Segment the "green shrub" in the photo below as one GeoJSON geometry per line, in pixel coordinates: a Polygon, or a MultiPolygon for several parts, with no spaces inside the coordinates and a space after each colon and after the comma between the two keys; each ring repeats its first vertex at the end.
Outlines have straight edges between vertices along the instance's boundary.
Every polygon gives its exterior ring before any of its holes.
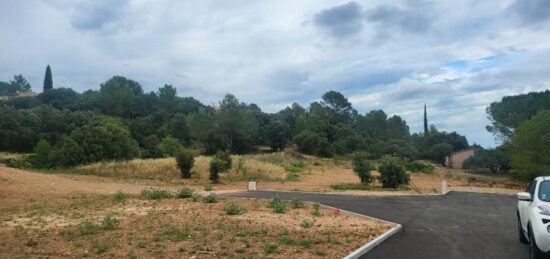
{"type": "Polygon", "coordinates": [[[127,197],[126,198],[126,194],[119,190],[118,192],[114,194],[112,198],[113,200],[113,201],[117,202],[121,202],[125,201],[127,197]]]}
{"type": "Polygon", "coordinates": [[[141,191],[141,196],[148,199],[154,199],[152,200],[168,198],[172,197],[171,193],[167,190],[163,189],[159,189],[152,188],[148,189],[145,189],[141,191]]]}
{"type": "Polygon", "coordinates": [[[232,168],[232,159],[229,152],[227,151],[220,151],[215,154],[214,158],[217,159],[224,161],[225,161],[225,167],[219,168],[222,170],[219,172],[225,172],[232,168]]]}
{"type": "Polygon", "coordinates": [[[303,228],[310,228],[313,224],[312,222],[307,220],[303,220],[300,225],[303,228]]]}
{"type": "Polygon", "coordinates": [[[227,162],[223,160],[215,158],[213,158],[210,163],[209,174],[209,178],[212,182],[216,183],[219,182],[219,173],[222,172],[223,172],[224,168],[227,168],[227,162]]]}
{"type": "Polygon", "coordinates": [[[275,197],[271,199],[268,205],[271,208],[277,213],[284,213],[286,210],[286,204],[282,199],[278,197],[275,197]]]}
{"type": "Polygon", "coordinates": [[[171,136],[166,136],[166,137],[162,139],[162,141],[158,144],[157,148],[161,153],[164,157],[173,157],[177,155],[183,147],[179,141],[179,140],[171,136]]]}
{"type": "Polygon", "coordinates": [[[180,171],[182,179],[183,178],[190,178],[191,176],[191,170],[193,167],[194,162],[194,158],[193,153],[186,149],[181,148],[178,152],[177,152],[175,157],[176,159],[177,165],[180,171]]]}
{"type": "Polygon", "coordinates": [[[414,162],[407,163],[404,165],[407,171],[414,172],[431,173],[434,171],[435,167],[435,166],[431,164],[425,163],[418,161],[412,161],[414,162]]]}
{"type": "Polygon", "coordinates": [[[209,191],[213,191],[213,186],[210,184],[206,184],[204,188],[204,191],[211,192],[209,191]]]}
{"type": "Polygon", "coordinates": [[[230,203],[224,206],[224,211],[226,215],[240,215],[246,212],[246,208],[243,206],[239,205],[235,203],[230,203]]]}
{"type": "Polygon", "coordinates": [[[379,167],[380,176],[380,180],[384,188],[396,188],[403,184],[409,184],[409,176],[405,169],[402,165],[397,158],[389,156],[385,156],[382,163],[379,167]]]}
{"type": "Polygon", "coordinates": [[[210,194],[206,196],[203,198],[203,202],[208,203],[216,203],[218,199],[216,194],[214,193],[210,193],[210,194]]]}
{"type": "Polygon", "coordinates": [[[304,207],[304,204],[302,200],[295,198],[297,199],[293,199],[290,204],[293,209],[302,208],[304,207]]]}
{"type": "Polygon", "coordinates": [[[353,170],[357,175],[360,179],[361,183],[365,184],[369,184],[371,183],[373,179],[371,175],[371,170],[374,168],[368,160],[368,153],[364,152],[356,152],[358,153],[354,153],[352,161],[353,170]]]}
{"type": "Polygon", "coordinates": [[[107,215],[99,222],[100,228],[104,230],[113,230],[117,227],[119,223],[119,219],[115,217],[112,215],[107,215]]]}
{"type": "Polygon", "coordinates": [[[191,190],[187,188],[182,188],[184,189],[179,190],[177,194],[177,197],[180,198],[188,198],[192,197],[194,192],[191,190]]]}

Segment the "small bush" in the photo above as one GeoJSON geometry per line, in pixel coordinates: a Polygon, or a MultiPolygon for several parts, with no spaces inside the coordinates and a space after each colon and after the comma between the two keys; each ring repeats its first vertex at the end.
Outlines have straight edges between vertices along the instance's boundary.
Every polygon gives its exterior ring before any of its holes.
{"type": "Polygon", "coordinates": [[[312,222],[307,220],[303,220],[300,225],[301,227],[305,229],[308,228],[312,227],[313,223],[312,222]]]}
{"type": "Polygon", "coordinates": [[[432,173],[434,171],[435,167],[434,165],[421,162],[417,161],[413,161],[415,162],[411,162],[404,165],[407,171],[414,172],[428,173],[432,173]]]}
{"type": "Polygon", "coordinates": [[[167,190],[163,189],[157,189],[152,188],[148,189],[145,189],[141,191],[141,196],[148,199],[154,199],[152,200],[168,198],[172,197],[171,193],[167,190]]]}
{"type": "Polygon", "coordinates": [[[284,213],[286,210],[286,204],[282,199],[278,197],[274,197],[269,203],[269,207],[273,209],[275,213],[284,213]]]}
{"type": "Polygon", "coordinates": [[[219,174],[228,168],[227,163],[228,162],[215,157],[211,160],[210,165],[209,173],[209,178],[212,182],[217,183],[219,180],[219,174]]]}
{"type": "Polygon", "coordinates": [[[218,199],[216,194],[214,193],[210,193],[210,194],[206,196],[203,198],[203,202],[208,203],[216,203],[218,199]]]}
{"type": "Polygon", "coordinates": [[[352,163],[353,169],[353,170],[357,175],[360,179],[361,183],[365,184],[369,184],[371,183],[373,179],[371,175],[371,170],[374,168],[368,160],[368,153],[364,152],[358,152],[353,155],[352,163]]]}
{"type": "Polygon", "coordinates": [[[214,158],[227,162],[225,163],[225,167],[219,168],[222,170],[219,172],[225,172],[232,168],[232,159],[230,153],[227,151],[220,151],[215,154],[214,158]]]}
{"type": "Polygon", "coordinates": [[[382,163],[379,167],[380,176],[380,180],[384,188],[396,188],[403,184],[409,184],[409,176],[405,169],[398,160],[397,158],[389,156],[385,156],[382,163]]]}
{"type": "Polygon", "coordinates": [[[304,206],[304,204],[302,200],[298,199],[293,199],[290,204],[293,209],[303,208],[304,206]]]}
{"type": "Polygon", "coordinates": [[[194,162],[194,158],[193,153],[186,149],[181,148],[178,152],[177,152],[175,157],[176,159],[177,165],[180,171],[181,177],[184,178],[190,178],[191,176],[191,169],[193,168],[194,162]]]}
{"type": "Polygon", "coordinates": [[[230,203],[224,206],[224,211],[226,215],[240,215],[246,212],[246,208],[243,206],[239,205],[235,203],[230,203]]]}
{"type": "Polygon", "coordinates": [[[107,215],[99,222],[101,229],[106,230],[113,230],[117,227],[119,223],[119,219],[111,215],[107,215]]]}
{"type": "Polygon", "coordinates": [[[112,200],[116,202],[122,202],[126,200],[127,198],[126,194],[121,191],[119,191],[113,195],[112,200]]]}
{"type": "Polygon", "coordinates": [[[207,184],[206,186],[205,184],[204,191],[210,192],[211,191],[213,191],[213,186],[211,184],[207,184]]]}
{"type": "Polygon", "coordinates": [[[182,188],[184,189],[179,190],[177,194],[177,197],[180,198],[189,198],[193,196],[193,191],[187,188],[182,188]]]}

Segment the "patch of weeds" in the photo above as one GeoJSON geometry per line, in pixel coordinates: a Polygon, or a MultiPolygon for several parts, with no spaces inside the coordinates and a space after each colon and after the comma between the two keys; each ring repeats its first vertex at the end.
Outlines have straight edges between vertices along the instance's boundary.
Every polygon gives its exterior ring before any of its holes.
{"type": "Polygon", "coordinates": [[[324,251],[320,250],[316,250],[315,253],[316,255],[321,256],[326,256],[327,255],[324,251]]]}
{"type": "Polygon", "coordinates": [[[218,200],[217,195],[214,193],[210,193],[210,194],[204,197],[203,200],[204,203],[216,203],[218,200]]]}
{"type": "Polygon", "coordinates": [[[360,183],[343,183],[339,184],[333,184],[329,186],[334,190],[369,190],[371,189],[370,186],[360,183]]]}
{"type": "Polygon", "coordinates": [[[247,251],[243,248],[239,248],[234,250],[236,251],[234,252],[241,254],[245,253],[247,251]]]}
{"type": "Polygon", "coordinates": [[[139,240],[137,243],[137,247],[140,248],[145,248],[147,244],[147,241],[142,239],[143,240],[139,240]]]}
{"type": "Polygon", "coordinates": [[[246,212],[246,208],[243,206],[239,205],[235,203],[230,203],[224,206],[224,211],[226,215],[240,215],[246,212]]]}
{"type": "Polygon", "coordinates": [[[112,200],[115,202],[119,202],[117,203],[123,202],[127,199],[127,195],[126,194],[119,190],[119,191],[112,196],[112,200]]]}
{"type": "Polygon", "coordinates": [[[272,254],[277,252],[278,250],[278,246],[275,244],[269,244],[264,247],[264,252],[268,254],[272,254]]]}
{"type": "Polygon", "coordinates": [[[300,227],[304,228],[305,229],[312,227],[313,223],[313,222],[307,220],[303,220],[300,225],[300,227]]]}
{"type": "Polygon", "coordinates": [[[115,217],[112,215],[108,215],[102,219],[99,223],[101,229],[104,230],[113,230],[117,227],[119,223],[119,219],[115,217]]]}
{"type": "Polygon", "coordinates": [[[290,202],[291,206],[293,209],[304,208],[304,204],[302,200],[295,198],[297,199],[294,199],[290,202]]]}
{"type": "Polygon", "coordinates": [[[317,217],[321,216],[320,209],[320,204],[316,202],[316,203],[313,204],[313,210],[311,214],[314,216],[318,216],[317,217]]]}
{"type": "Polygon", "coordinates": [[[278,197],[275,197],[271,199],[268,205],[271,209],[272,208],[275,213],[284,213],[286,210],[286,204],[282,199],[278,197]]]}
{"type": "Polygon", "coordinates": [[[197,202],[201,200],[202,199],[202,195],[201,195],[198,193],[193,193],[191,197],[193,202],[197,202]]]}
{"type": "Polygon", "coordinates": [[[169,240],[173,242],[178,242],[183,241],[188,239],[190,232],[190,231],[187,227],[181,228],[183,229],[175,228],[177,227],[170,225],[168,225],[164,227],[163,231],[154,234],[153,236],[153,240],[157,242],[160,241],[165,240],[169,240]]]}
{"type": "Polygon", "coordinates": [[[187,188],[182,188],[184,189],[179,190],[177,194],[177,197],[180,198],[188,198],[192,197],[194,192],[191,190],[187,188]]]}
{"type": "Polygon", "coordinates": [[[168,198],[172,197],[172,195],[169,191],[164,189],[159,189],[151,188],[149,189],[145,189],[141,191],[141,196],[147,199],[152,199],[154,200],[168,198]]]}
{"type": "Polygon", "coordinates": [[[299,246],[306,248],[308,248],[312,246],[312,241],[308,240],[300,240],[298,243],[299,246]]]}
{"type": "Polygon", "coordinates": [[[207,184],[206,186],[205,184],[204,191],[210,192],[211,191],[213,191],[213,186],[211,184],[207,184]]]}

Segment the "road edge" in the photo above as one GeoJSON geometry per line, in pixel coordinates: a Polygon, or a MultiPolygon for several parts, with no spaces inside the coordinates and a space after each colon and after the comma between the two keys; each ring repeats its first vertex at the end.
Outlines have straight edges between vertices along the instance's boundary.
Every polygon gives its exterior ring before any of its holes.
{"type": "MultiPolygon", "coordinates": [[[[365,244],[364,245],[345,256],[343,259],[354,259],[358,258],[367,253],[374,248],[392,236],[398,233],[403,228],[402,225],[397,223],[366,215],[334,207],[326,205],[319,203],[321,207],[334,210],[338,210],[342,213],[356,216],[365,218],[382,223],[394,225],[395,226],[385,232],[381,235],[365,244]]],[[[266,198],[237,197],[231,196],[232,193],[228,193],[227,197],[239,199],[262,200],[270,200],[266,198]]],[[[308,201],[304,201],[305,203],[314,204],[315,202],[308,201]]],[[[243,192],[257,192],[259,191],[249,191],[243,192]]]]}

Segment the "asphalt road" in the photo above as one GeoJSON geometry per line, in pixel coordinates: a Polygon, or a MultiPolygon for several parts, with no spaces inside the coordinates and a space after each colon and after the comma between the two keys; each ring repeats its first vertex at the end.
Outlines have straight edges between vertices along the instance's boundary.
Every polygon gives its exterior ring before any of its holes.
{"type": "Polygon", "coordinates": [[[255,191],[231,194],[231,196],[258,198],[270,198],[276,196],[286,199],[299,198],[303,200],[312,201],[354,212],[379,218],[398,223],[404,225],[402,230],[362,257],[364,258],[389,258],[393,259],[408,258],[436,259],[451,258],[463,258],[472,259],[477,258],[520,259],[528,257],[528,247],[518,242],[516,227],[516,198],[510,195],[466,193],[452,192],[443,196],[389,196],[385,197],[333,195],[290,192],[279,192],[255,191]]]}

